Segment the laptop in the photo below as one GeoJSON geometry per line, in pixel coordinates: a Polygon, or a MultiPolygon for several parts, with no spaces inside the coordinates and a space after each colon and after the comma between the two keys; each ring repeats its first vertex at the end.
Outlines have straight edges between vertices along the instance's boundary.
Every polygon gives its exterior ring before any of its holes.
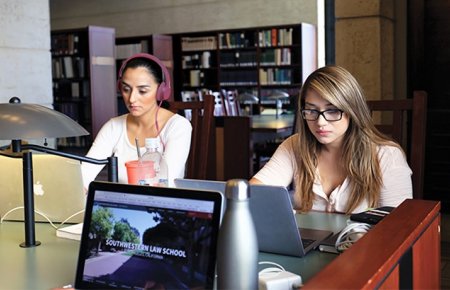
{"type": "Polygon", "coordinates": [[[196,179],[192,179],[176,178],[175,180],[174,178],[174,183],[177,188],[199,189],[206,190],[218,191],[225,195],[226,182],[224,181],[206,180],[196,179]]]}
{"type": "Polygon", "coordinates": [[[80,246],[75,282],[76,289],[212,289],[214,282],[218,233],[223,197],[220,192],[122,184],[96,181],[90,184],[88,194],[80,246]]]}
{"type": "Polygon", "coordinates": [[[260,250],[266,252],[301,257],[318,246],[320,242],[333,234],[333,231],[304,228],[298,228],[288,190],[284,187],[279,186],[257,185],[252,185],[250,189],[251,197],[250,207],[254,221],[259,243],[260,250]]]}
{"type": "MultiPolygon", "coordinates": [[[[33,172],[33,179],[35,218],[36,221],[48,222],[59,222],[78,223],[82,222],[83,218],[86,197],[83,187],[81,171],[81,166],[79,161],[49,154],[32,154],[33,172]]],[[[23,163],[22,158],[12,158],[0,155],[0,215],[3,220],[23,221],[24,217],[23,202],[23,163]]]]}
{"type": "Polygon", "coordinates": [[[174,181],[175,187],[179,188],[194,189],[198,189],[210,191],[216,191],[220,192],[223,196],[224,197],[224,201],[222,204],[222,213],[221,220],[222,220],[224,212],[225,212],[226,202],[225,194],[226,182],[222,181],[209,180],[193,179],[176,178],[174,181]]]}
{"type": "MultiPolygon", "coordinates": [[[[318,246],[320,242],[331,236],[334,232],[326,230],[303,228],[298,228],[288,190],[284,187],[279,186],[257,185],[250,185],[250,208],[254,222],[258,240],[259,251],[301,257],[318,246]]],[[[191,179],[175,179],[174,182],[177,187],[190,188],[198,188],[225,191],[226,182],[222,181],[201,180],[191,179]]]]}

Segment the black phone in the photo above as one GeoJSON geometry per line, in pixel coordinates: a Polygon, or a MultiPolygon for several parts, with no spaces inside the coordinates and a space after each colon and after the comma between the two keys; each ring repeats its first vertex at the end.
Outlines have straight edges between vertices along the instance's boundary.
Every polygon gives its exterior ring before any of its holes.
{"type": "Polygon", "coordinates": [[[368,223],[373,225],[378,223],[380,221],[391,212],[396,207],[384,206],[362,212],[361,213],[351,214],[350,219],[350,220],[358,222],[368,223]]]}

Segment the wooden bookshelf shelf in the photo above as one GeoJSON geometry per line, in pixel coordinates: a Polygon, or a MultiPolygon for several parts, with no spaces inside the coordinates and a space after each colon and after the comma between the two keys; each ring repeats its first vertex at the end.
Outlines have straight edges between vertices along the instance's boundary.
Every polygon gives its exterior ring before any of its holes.
{"type": "Polygon", "coordinates": [[[240,93],[247,92],[258,96],[262,105],[272,102],[266,98],[276,90],[283,90],[293,97],[296,97],[305,77],[317,68],[316,52],[317,48],[315,27],[310,24],[301,23],[296,24],[267,27],[259,27],[228,30],[210,31],[177,34],[173,35],[175,77],[175,98],[180,100],[183,93],[190,91],[205,91],[236,90],[240,93]]]}
{"type": "Polygon", "coordinates": [[[98,131],[105,122],[117,114],[117,108],[115,94],[115,72],[114,49],[115,29],[106,27],[90,26],[84,28],[52,31],[51,40],[53,95],[54,99],[53,104],[55,109],[67,115],[76,121],[88,131],[91,135],[80,137],[60,138],[56,141],[59,149],[71,150],[77,148],[84,149],[90,146],[98,131]]]}

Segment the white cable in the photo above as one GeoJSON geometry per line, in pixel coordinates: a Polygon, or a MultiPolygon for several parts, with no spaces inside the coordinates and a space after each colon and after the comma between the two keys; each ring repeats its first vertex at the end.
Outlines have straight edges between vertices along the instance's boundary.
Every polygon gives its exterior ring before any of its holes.
{"type": "MultiPolygon", "coordinates": [[[[47,215],[35,209],[34,212],[34,213],[39,215],[46,219],[53,228],[57,229],[61,227],[63,225],[69,220],[75,216],[80,214],[84,212],[84,209],[77,212],[73,214],[67,218],[57,226],[51,221],[47,215]]],[[[1,219],[0,220],[0,224],[3,223],[4,220],[10,213],[20,209],[24,209],[24,206],[20,206],[12,209],[5,213],[1,219]]]]}
{"type": "MultiPolygon", "coordinates": [[[[4,219],[12,212],[20,209],[24,209],[24,206],[21,206],[14,208],[5,213],[5,214],[0,221],[0,223],[3,223],[4,219]]],[[[34,210],[34,213],[37,214],[38,214],[46,219],[51,225],[53,227],[56,229],[58,228],[53,224],[53,223],[45,214],[38,211],[39,210],[34,210]]]]}
{"type": "Polygon", "coordinates": [[[342,230],[337,238],[335,245],[335,247],[339,252],[343,252],[349,248],[358,240],[371,229],[372,225],[365,223],[350,223],[342,230]]]}
{"type": "Polygon", "coordinates": [[[265,274],[276,273],[284,272],[285,270],[285,268],[279,264],[278,264],[274,262],[267,261],[263,261],[258,263],[260,265],[272,265],[277,267],[271,267],[265,268],[260,271],[259,270],[259,275],[265,274]]]}
{"type": "Polygon", "coordinates": [[[274,262],[267,261],[259,262],[259,265],[265,265],[263,264],[272,265],[276,267],[269,267],[259,271],[258,276],[258,288],[266,290],[285,289],[297,289],[302,286],[302,280],[301,276],[287,271],[285,269],[283,266],[274,262]]]}
{"type": "Polygon", "coordinates": [[[4,218],[10,213],[14,211],[19,209],[23,209],[25,207],[21,206],[19,207],[17,207],[12,209],[5,213],[5,215],[0,219],[0,223],[3,223],[4,218]]]}
{"type": "Polygon", "coordinates": [[[58,228],[59,228],[63,225],[69,220],[75,216],[80,214],[84,213],[85,210],[83,210],[85,209],[81,210],[73,214],[67,218],[62,222],[59,224],[58,228]]]}

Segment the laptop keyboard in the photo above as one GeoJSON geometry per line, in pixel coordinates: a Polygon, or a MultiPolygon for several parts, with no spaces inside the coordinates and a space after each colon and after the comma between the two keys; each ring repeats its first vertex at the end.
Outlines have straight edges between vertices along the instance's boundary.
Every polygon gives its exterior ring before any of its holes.
{"type": "Polygon", "coordinates": [[[306,239],[302,238],[301,240],[304,248],[306,248],[314,242],[316,240],[310,239],[306,239]]]}

